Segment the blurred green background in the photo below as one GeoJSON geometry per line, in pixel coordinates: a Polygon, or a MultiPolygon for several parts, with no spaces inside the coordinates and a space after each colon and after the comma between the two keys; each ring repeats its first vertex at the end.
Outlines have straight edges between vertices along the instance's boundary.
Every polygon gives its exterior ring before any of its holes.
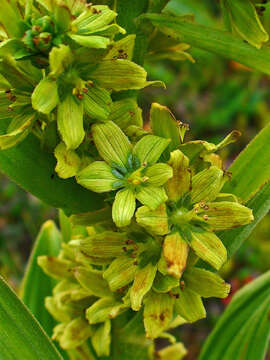
{"type": "MultiPolygon", "coordinates": [[[[270,88],[269,78],[254,72],[234,62],[226,61],[208,53],[192,48],[189,52],[196,61],[194,65],[188,60],[177,62],[169,59],[152,62],[150,56],[146,64],[146,68],[150,79],[158,79],[166,82],[167,90],[150,87],[141,92],[139,101],[147,121],[149,116],[150,104],[156,102],[166,105],[173,111],[177,119],[190,125],[190,131],[187,135],[187,139],[202,139],[217,143],[232,130],[236,129],[242,131],[242,136],[238,142],[223,150],[222,155],[228,165],[269,120],[270,116],[269,106],[270,88]]],[[[57,211],[42,203],[37,199],[26,193],[0,173],[0,272],[16,290],[19,286],[33,242],[42,223],[49,218],[57,220],[57,211]]],[[[231,284],[234,292],[270,267],[270,214],[260,224],[233,259],[222,270],[224,276],[231,284]]],[[[174,331],[177,338],[185,343],[189,350],[188,359],[196,359],[202,343],[213,327],[219,314],[223,311],[231,297],[223,301],[208,301],[208,318],[193,325],[186,325],[174,331]]],[[[194,13],[196,21],[206,25],[221,29],[222,25],[217,1],[185,0],[172,0],[166,9],[176,14],[185,14],[194,13]]],[[[270,16],[265,15],[266,28],[270,30],[267,23],[270,16]]]]}

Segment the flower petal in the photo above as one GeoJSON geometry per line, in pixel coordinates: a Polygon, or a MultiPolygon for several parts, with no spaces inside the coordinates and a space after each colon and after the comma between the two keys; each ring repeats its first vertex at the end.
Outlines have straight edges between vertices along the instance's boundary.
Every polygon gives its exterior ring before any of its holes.
{"type": "Polygon", "coordinates": [[[149,185],[149,186],[142,187],[140,191],[136,193],[136,197],[142,204],[147,206],[152,210],[154,210],[168,199],[165,191],[164,188],[149,185]]]}
{"type": "Polygon", "coordinates": [[[135,196],[133,192],[129,189],[125,189],[118,191],[115,198],[112,209],[112,217],[115,224],[119,227],[123,227],[129,225],[134,214],[136,205],[135,196]]]}
{"type": "Polygon", "coordinates": [[[95,331],[92,337],[91,336],[91,341],[94,349],[97,354],[98,357],[109,356],[110,354],[111,334],[111,322],[110,320],[106,320],[106,321],[98,326],[95,331]]]}
{"type": "Polygon", "coordinates": [[[49,114],[57,105],[59,101],[58,92],[58,87],[56,81],[54,81],[48,78],[43,78],[45,79],[41,80],[39,84],[37,85],[32,94],[32,105],[35,110],[44,114],[49,114]]]}
{"type": "Polygon", "coordinates": [[[220,169],[212,165],[210,168],[202,171],[195,175],[192,179],[192,190],[190,194],[192,203],[196,203],[202,201],[213,201],[217,196],[223,186],[226,179],[224,176],[224,172],[220,169]]]}
{"type": "Polygon", "coordinates": [[[134,259],[132,258],[128,258],[127,256],[123,256],[114,260],[110,265],[105,271],[103,274],[104,279],[106,279],[108,283],[111,290],[111,291],[115,291],[127,285],[131,282],[133,281],[137,267],[137,265],[134,265],[134,259]]]}
{"type": "Polygon", "coordinates": [[[119,180],[112,173],[112,168],[103,161],[97,161],[92,163],[85,168],[81,171],[79,173],[76,178],[77,182],[84,187],[95,192],[99,193],[106,192],[114,190],[113,184],[119,180]]]}
{"type": "Polygon", "coordinates": [[[131,149],[131,145],[127,137],[117,125],[110,121],[105,124],[96,124],[92,126],[93,138],[99,153],[102,158],[110,165],[117,164],[125,168],[131,149]]]}
{"type": "Polygon", "coordinates": [[[94,33],[110,23],[114,20],[117,15],[114,11],[110,10],[109,6],[100,5],[92,6],[88,8],[79,16],[72,22],[72,26],[77,28],[79,33],[84,33],[88,34],[90,33],[94,33]]]}
{"type": "Polygon", "coordinates": [[[202,232],[196,232],[192,231],[192,239],[190,245],[195,252],[197,256],[198,256],[203,260],[207,262],[211,265],[216,269],[219,270],[224,263],[226,262],[227,258],[227,252],[225,247],[220,239],[212,232],[200,231],[202,232]]]}
{"type": "Polygon", "coordinates": [[[84,95],[83,101],[84,105],[85,113],[93,119],[98,120],[107,120],[111,110],[112,101],[110,95],[110,94],[107,90],[94,86],[89,88],[87,93],[85,94],[84,95]]]}
{"type": "Polygon", "coordinates": [[[133,154],[137,156],[141,163],[145,163],[149,165],[151,165],[157,162],[164,150],[166,149],[170,142],[170,139],[165,139],[157,136],[151,135],[147,135],[142,138],[142,139],[138,141],[134,147],[133,154]]]}
{"type": "Polygon", "coordinates": [[[219,202],[215,202],[207,204],[207,210],[203,210],[206,217],[207,215],[207,222],[213,230],[226,230],[241,226],[248,224],[254,220],[253,213],[252,215],[252,210],[238,203],[234,202],[224,201],[219,202]]]}
{"type": "Polygon", "coordinates": [[[85,134],[83,126],[83,106],[82,102],[75,100],[74,96],[68,95],[64,100],[60,102],[58,106],[57,117],[57,123],[60,134],[68,149],[76,149],[82,142],[84,138],[85,134]]]}
{"type": "Polygon", "coordinates": [[[195,292],[201,296],[205,298],[213,297],[222,298],[226,298],[230,291],[230,285],[225,282],[221,277],[216,274],[206,270],[200,268],[192,267],[186,270],[183,277],[186,285],[189,289],[195,292]]]}
{"type": "Polygon", "coordinates": [[[57,160],[57,166],[56,164],[55,170],[59,177],[66,179],[72,177],[76,175],[81,163],[81,161],[79,157],[76,153],[75,151],[67,149],[64,143],[60,143],[55,149],[54,154],[57,160]]]}
{"type": "Polygon", "coordinates": [[[106,49],[110,43],[110,39],[106,37],[101,36],[89,35],[83,35],[69,34],[69,37],[73,40],[80,45],[88,48],[99,49],[106,49]]]}
{"type": "Polygon", "coordinates": [[[92,330],[87,321],[81,317],[77,317],[67,324],[66,325],[62,334],[59,340],[60,344],[61,347],[66,350],[68,349],[72,349],[78,347],[88,339],[92,334],[92,330]]]}
{"type": "Polygon", "coordinates": [[[128,60],[117,59],[109,61],[107,60],[100,63],[97,67],[91,74],[91,79],[95,80],[103,87],[109,90],[122,91],[131,89],[135,89],[139,90],[145,87],[149,84],[146,79],[147,74],[145,70],[140,66],[128,60]]]}
{"type": "Polygon", "coordinates": [[[29,133],[32,127],[32,126],[36,119],[36,114],[31,111],[29,112],[22,112],[22,113],[15,116],[10,123],[7,129],[7,130],[6,134],[0,135],[0,149],[2,150],[7,149],[16,145],[20,142],[25,139],[25,138],[29,133]]]}
{"type": "Polygon", "coordinates": [[[110,297],[105,297],[98,300],[92,305],[87,309],[85,315],[90,324],[95,324],[100,323],[115,317],[117,316],[123,306],[123,304],[115,300],[114,298],[110,297]]]}
{"type": "Polygon", "coordinates": [[[51,70],[50,75],[52,77],[57,77],[64,73],[72,63],[73,61],[73,55],[70,48],[67,46],[62,44],[58,47],[53,47],[53,48],[50,52],[49,56],[50,70],[51,70]]]}
{"type": "Polygon", "coordinates": [[[143,127],[142,111],[138,106],[137,101],[131,98],[127,98],[119,101],[113,102],[111,112],[109,116],[109,120],[110,120],[117,124],[121,129],[125,129],[129,126],[132,125],[136,125],[140,127],[143,127]]]}
{"type": "Polygon", "coordinates": [[[138,268],[136,272],[134,281],[130,291],[131,308],[135,311],[139,311],[141,307],[143,298],[147,292],[151,289],[156,274],[157,268],[157,266],[152,264],[152,263],[147,264],[144,268],[138,268]]]}
{"type": "Polygon", "coordinates": [[[163,248],[163,256],[166,261],[168,274],[180,280],[180,278],[186,266],[188,254],[188,245],[182,238],[178,233],[177,233],[167,235],[164,241],[163,248]]]}
{"type": "Polygon", "coordinates": [[[175,302],[175,310],[177,314],[178,314],[189,322],[192,323],[197,321],[206,317],[206,313],[201,297],[190,289],[188,288],[183,289],[185,290],[179,290],[179,297],[175,302]]]}
{"type": "Polygon", "coordinates": [[[170,151],[176,150],[181,143],[180,140],[179,126],[176,119],[168,108],[157,103],[153,103],[151,107],[150,116],[150,121],[151,127],[153,131],[153,134],[167,139],[172,139],[168,147],[168,156],[170,151]]]}
{"type": "Polygon", "coordinates": [[[138,209],[136,213],[136,220],[140,226],[144,227],[145,228],[151,233],[158,235],[164,235],[168,233],[169,229],[168,218],[166,210],[166,206],[167,205],[163,204],[155,210],[150,210],[147,206],[143,206],[138,209]]]}
{"type": "Polygon", "coordinates": [[[144,313],[144,324],[146,332],[146,336],[151,339],[157,338],[169,325],[172,319],[173,313],[174,299],[170,295],[166,294],[157,294],[153,292],[149,294],[145,300],[144,313]]]}
{"type": "Polygon", "coordinates": [[[169,163],[173,170],[173,176],[168,182],[166,187],[169,200],[176,202],[187,192],[188,192],[191,186],[191,172],[189,168],[189,160],[180,150],[176,150],[172,152],[171,151],[169,163]]]}
{"type": "Polygon", "coordinates": [[[153,185],[156,186],[161,186],[165,184],[173,175],[173,171],[171,167],[168,165],[163,163],[159,163],[151,166],[146,169],[145,174],[146,177],[149,177],[148,183],[153,185]]]}

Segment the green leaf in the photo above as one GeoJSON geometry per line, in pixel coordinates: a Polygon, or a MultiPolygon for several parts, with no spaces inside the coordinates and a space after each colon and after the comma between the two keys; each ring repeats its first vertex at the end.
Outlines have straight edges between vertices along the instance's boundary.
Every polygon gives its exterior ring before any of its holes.
{"type": "Polygon", "coordinates": [[[10,360],[18,359],[23,360],[38,360],[42,359],[51,360],[58,360],[62,359],[54,346],[44,331],[36,320],[2,278],[0,278],[0,329],[1,359],[10,360]]]}
{"type": "Polygon", "coordinates": [[[270,209],[270,182],[269,182],[261,188],[261,190],[256,193],[245,205],[249,208],[253,210],[254,221],[249,224],[236,229],[231,230],[222,232],[219,237],[223,242],[227,249],[228,258],[232,256],[249,236],[257,225],[262,219],[266,215],[267,215],[270,209]]]}
{"type": "Polygon", "coordinates": [[[270,285],[270,270],[267,273],[261,276],[237,292],[229,306],[219,320],[216,326],[204,345],[199,360],[214,360],[218,359],[227,360],[235,359],[248,360],[261,360],[265,359],[269,341],[270,334],[269,319],[270,297],[269,289],[270,285]]]}
{"type": "Polygon", "coordinates": [[[37,263],[37,257],[42,255],[57,256],[60,249],[61,239],[61,235],[53,221],[47,221],[42,227],[37,238],[29,260],[22,284],[21,293],[21,297],[25,305],[27,305],[33,314],[38,320],[48,335],[51,336],[55,322],[44,306],[44,298],[52,294],[52,290],[56,283],[52,278],[45,275],[37,263]]]}
{"type": "Polygon", "coordinates": [[[174,16],[154,14],[148,14],[143,17],[148,19],[163,32],[178,39],[179,41],[187,43],[194,47],[211,52],[229,59],[234,60],[240,63],[270,75],[270,49],[266,47],[259,50],[228,33],[205,26],[183,20],[183,18],[174,16]]]}
{"type": "Polygon", "coordinates": [[[244,201],[247,201],[251,196],[253,194],[270,179],[270,144],[269,140],[270,136],[270,124],[268,124],[248,145],[240,154],[229,168],[229,171],[232,172],[232,180],[226,183],[222,190],[223,192],[232,193],[240,198],[244,201]]]}
{"type": "MultiPolygon", "coordinates": [[[[60,208],[64,210],[67,214],[80,213],[97,210],[104,206],[101,196],[84,189],[73,180],[69,179],[65,180],[60,179],[54,172],[56,162],[53,156],[41,149],[39,140],[32,135],[29,135],[26,140],[11,149],[0,151],[0,170],[24,189],[37,197],[41,200],[53,207],[60,208]]],[[[1,120],[0,125],[0,132],[5,131],[8,121],[6,120],[1,120]]]]}

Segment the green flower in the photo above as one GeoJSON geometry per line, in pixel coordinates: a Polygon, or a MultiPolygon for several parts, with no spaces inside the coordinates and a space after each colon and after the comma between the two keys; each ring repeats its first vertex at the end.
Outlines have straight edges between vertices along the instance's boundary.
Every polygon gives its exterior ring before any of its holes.
{"type": "Polygon", "coordinates": [[[55,0],[51,1],[46,1],[38,0],[37,3],[25,1],[22,2],[22,11],[18,11],[17,3],[4,0],[1,3],[0,23],[3,27],[6,36],[1,44],[1,50],[8,49],[12,51],[12,55],[17,59],[31,58],[35,65],[41,67],[48,65],[48,57],[50,52],[53,47],[63,44],[70,44],[74,48],[78,45],[89,48],[98,49],[106,49],[116,34],[120,33],[124,34],[125,30],[113,22],[117,15],[114,11],[110,10],[108,6],[99,5],[95,6],[89,6],[85,0],[71,2],[67,0],[59,1],[55,0]]]}
{"type": "Polygon", "coordinates": [[[172,176],[172,169],[168,164],[156,163],[163,152],[169,144],[169,140],[163,139],[156,136],[150,135],[145,136],[133,147],[126,136],[117,125],[112,122],[104,124],[99,124],[93,125],[92,130],[93,138],[98,151],[100,155],[105,161],[98,161],[94,162],[80,172],[77,176],[77,182],[88,189],[100,193],[118,190],[113,205],[112,214],[114,223],[120,227],[127,226],[130,222],[136,207],[136,199],[153,210],[168,199],[163,186],[172,176]]]}
{"type": "Polygon", "coordinates": [[[215,269],[219,269],[226,260],[227,256],[226,249],[221,241],[214,232],[220,230],[227,230],[250,223],[253,219],[252,211],[239,203],[233,195],[220,193],[221,190],[226,180],[226,174],[220,169],[214,166],[204,170],[192,176],[189,167],[189,160],[180,150],[176,150],[171,153],[171,157],[169,163],[172,166],[174,175],[168,182],[167,187],[168,202],[155,210],[151,209],[146,206],[139,208],[136,213],[137,223],[147,229],[151,234],[166,235],[163,247],[163,255],[167,265],[167,273],[179,279],[185,267],[185,259],[189,246],[193,249],[197,256],[212,265],[215,269]]]}

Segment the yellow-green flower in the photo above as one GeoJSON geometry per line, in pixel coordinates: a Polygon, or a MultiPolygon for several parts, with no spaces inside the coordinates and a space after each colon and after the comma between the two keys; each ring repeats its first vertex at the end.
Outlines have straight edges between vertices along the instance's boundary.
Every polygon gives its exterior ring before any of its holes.
{"type": "Polygon", "coordinates": [[[132,147],[128,139],[118,126],[112,122],[104,124],[95,124],[92,128],[93,138],[98,151],[100,155],[105,161],[98,161],[94,162],[80,172],[77,176],[77,182],[83,186],[93,191],[101,193],[118,190],[113,204],[112,215],[115,224],[120,227],[127,226],[130,222],[136,207],[136,200],[154,210],[160,205],[168,199],[163,186],[172,176],[172,169],[169,165],[157,162],[170,141],[153,135],[148,135],[144,137],[132,147]]]}

